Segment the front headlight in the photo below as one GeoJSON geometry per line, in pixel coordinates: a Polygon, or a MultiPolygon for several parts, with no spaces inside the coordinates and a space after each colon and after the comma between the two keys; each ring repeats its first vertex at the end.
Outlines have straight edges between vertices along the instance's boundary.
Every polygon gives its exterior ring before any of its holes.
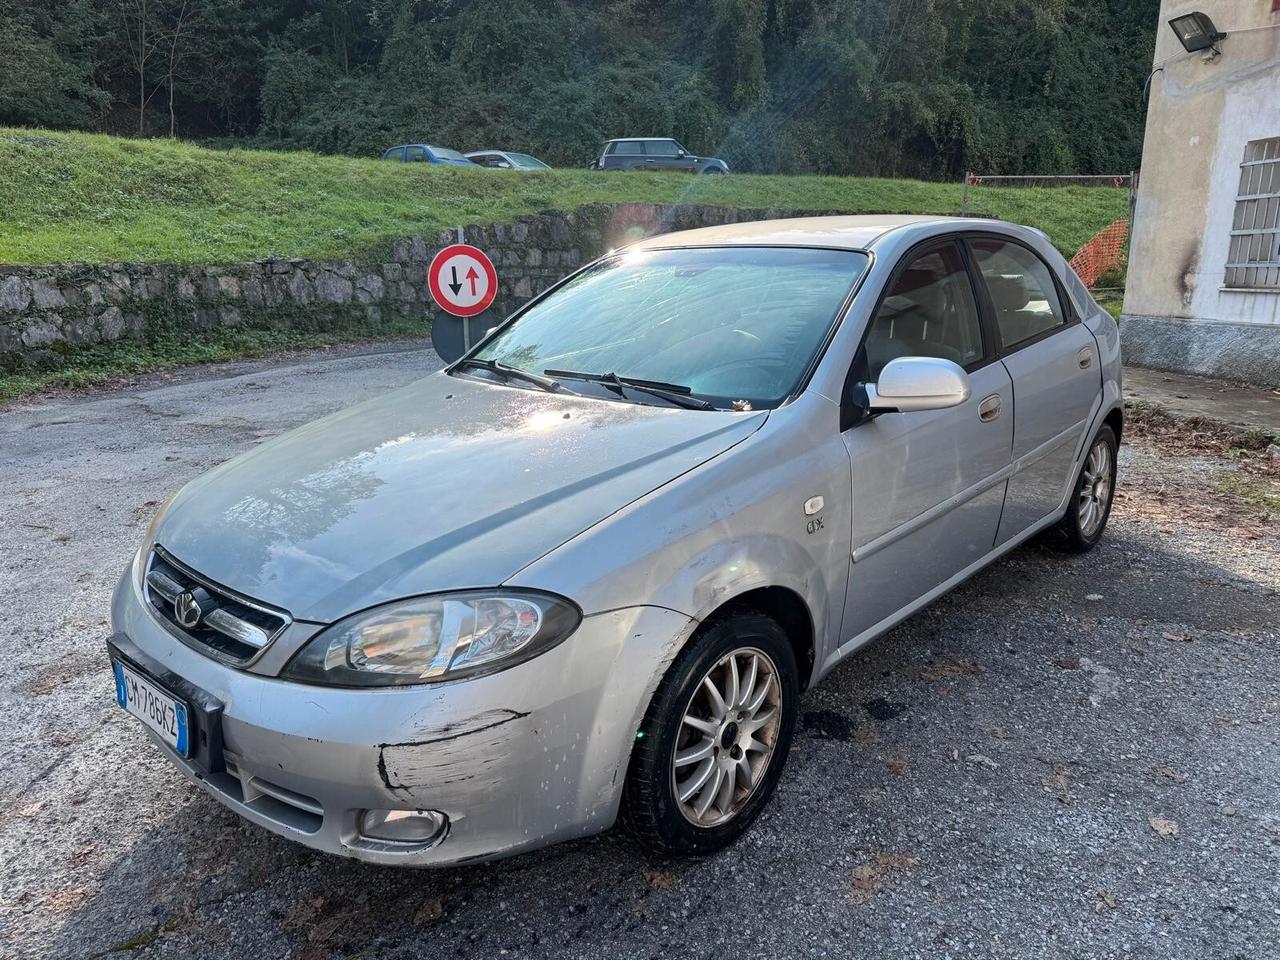
{"type": "Polygon", "coordinates": [[[146,532],[141,545],[134,558],[134,577],[138,587],[142,589],[148,561],[155,544],[158,530],[164,515],[179,493],[175,492],[155,512],[146,532]]]}
{"type": "Polygon", "coordinates": [[[352,687],[404,685],[436,682],[501,670],[537,655],[569,637],[582,618],[577,608],[565,600],[537,593],[497,591],[469,591],[394,602],[356,614],[325,629],[313,639],[289,662],[281,676],[286,679],[317,684],[352,687]]]}

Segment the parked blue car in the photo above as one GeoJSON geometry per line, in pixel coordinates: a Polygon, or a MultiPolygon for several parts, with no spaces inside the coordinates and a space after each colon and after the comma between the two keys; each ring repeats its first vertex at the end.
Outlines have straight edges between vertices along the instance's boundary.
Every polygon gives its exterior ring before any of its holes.
{"type": "Polygon", "coordinates": [[[382,154],[381,159],[405,162],[420,162],[469,166],[478,166],[458,151],[433,145],[421,144],[407,144],[389,148],[382,154]]]}

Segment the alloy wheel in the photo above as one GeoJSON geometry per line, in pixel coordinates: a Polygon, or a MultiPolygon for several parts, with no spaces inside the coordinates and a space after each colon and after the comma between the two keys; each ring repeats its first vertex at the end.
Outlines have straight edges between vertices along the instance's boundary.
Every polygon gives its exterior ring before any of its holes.
{"type": "Polygon", "coordinates": [[[1106,515],[1106,510],[1111,498],[1114,477],[1113,460],[1110,446],[1099,437],[1094,443],[1084,465],[1078,495],[1078,509],[1080,532],[1087,539],[1092,539],[1098,532],[1106,515]]]}
{"type": "Polygon", "coordinates": [[[672,761],[672,786],[682,816],[696,827],[713,827],[732,819],[742,810],[769,769],[782,715],[781,691],[775,662],[761,649],[751,647],[735,649],[716,662],[702,677],[685,708],[672,761]]]}

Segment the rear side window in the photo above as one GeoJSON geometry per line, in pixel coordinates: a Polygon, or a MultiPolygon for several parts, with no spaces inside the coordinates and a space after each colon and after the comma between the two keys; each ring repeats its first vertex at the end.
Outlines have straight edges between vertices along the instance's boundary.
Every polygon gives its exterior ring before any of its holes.
{"type": "Polygon", "coordinates": [[[421,146],[408,146],[406,149],[406,154],[405,158],[406,162],[427,162],[428,158],[425,148],[421,146]]]}
{"type": "Polygon", "coordinates": [[[617,155],[643,155],[645,152],[643,143],[639,141],[619,141],[614,146],[610,153],[617,155]]]}
{"type": "Polygon", "coordinates": [[[971,240],[973,255],[991,297],[1002,346],[1005,350],[1015,347],[1065,323],[1065,315],[1050,269],[1037,255],[1019,244],[993,239],[971,240]]]}
{"type": "Polygon", "coordinates": [[[403,147],[396,147],[386,150],[382,156],[382,160],[400,160],[403,147]]]}
{"type": "Polygon", "coordinates": [[[950,360],[964,367],[984,357],[980,322],[969,277],[955,244],[949,244],[918,256],[895,279],[870,326],[865,344],[870,380],[874,382],[888,361],[900,357],[934,357],[950,360]]]}

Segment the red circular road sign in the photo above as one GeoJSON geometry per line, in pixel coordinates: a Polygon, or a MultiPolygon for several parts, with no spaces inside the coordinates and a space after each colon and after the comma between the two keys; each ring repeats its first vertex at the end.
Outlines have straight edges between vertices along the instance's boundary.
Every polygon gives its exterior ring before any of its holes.
{"type": "Polygon", "coordinates": [[[429,288],[436,303],[447,312],[460,317],[471,317],[483,312],[492,304],[497,292],[497,275],[493,263],[482,250],[467,244],[453,244],[438,252],[431,262],[428,274],[429,288]]]}

